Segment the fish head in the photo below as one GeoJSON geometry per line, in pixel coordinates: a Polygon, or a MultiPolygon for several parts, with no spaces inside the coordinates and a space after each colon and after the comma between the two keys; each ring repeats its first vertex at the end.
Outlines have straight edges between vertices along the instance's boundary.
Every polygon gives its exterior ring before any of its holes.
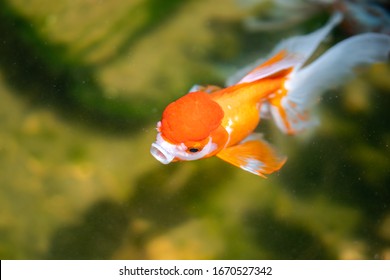
{"type": "Polygon", "coordinates": [[[223,148],[227,141],[228,136],[226,131],[221,125],[224,113],[220,105],[211,99],[210,95],[201,91],[191,92],[168,105],[164,111],[161,120],[157,124],[157,129],[158,133],[155,141],[151,146],[151,154],[159,161],[164,164],[167,164],[174,161],[187,161],[196,160],[214,155],[223,148]]]}

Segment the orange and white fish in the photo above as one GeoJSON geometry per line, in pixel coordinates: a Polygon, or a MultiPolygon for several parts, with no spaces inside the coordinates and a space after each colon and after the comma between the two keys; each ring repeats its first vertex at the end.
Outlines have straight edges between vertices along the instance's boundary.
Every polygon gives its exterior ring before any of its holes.
{"type": "Polygon", "coordinates": [[[323,91],[344,81],[346,77],[350,76],[354,67],[387,60],[390,50],[390,36],[382,34],[368,33],[354,36],[339,43],[308,65],[304,65],[321,42],[329,33],[333,27],[341,21],[341,14],[335,14],[324,27],[308,35],[293,37],[282,42],[277,46],[268,60],[253,69],[237,82],[225,88],[214,86],[194,86],[189,93],[168,105],[164,111],[161,120],[157,125],[157,138],[151,147],[151,154],[159,161],[164,164],[176,161],[196,160],[216,156],[238,167],[262,177],[280,169],[286,161],[286,157],[278,155],[274,148],[263,139],[261,134],[254,132],[260,121],[260,117],[272,116],[279,128],[287,134],[295,134],[317,123],[310,113],[311,109],[323,91]]]}

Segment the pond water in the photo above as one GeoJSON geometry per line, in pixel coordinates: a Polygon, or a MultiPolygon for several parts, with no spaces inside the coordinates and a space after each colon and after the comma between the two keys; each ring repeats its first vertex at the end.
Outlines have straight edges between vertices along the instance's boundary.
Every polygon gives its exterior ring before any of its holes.
{"type": "MultiPolygon", "coordinates": [[[[150,145],[155,139],[155,126],[165,106],[188,91],[193,84],[212,84],[223,85],[226,78],[247,63],[267,54],[278,41],[290,35],[306,33],[320,27],[331,13],[314,10],[303,18],[261,30],[250,28],[244,23],[253,17],[265,14],[283,15],[281,8],[254,1],[166,1],[150,0],[120,1],[78,0],[72,1],[26,0],[7,0],[0,3],[0,159],[0,259],[390,259],[390,143],[389,116],[390,98],[390,65],[376,65],[358,72],[354,79],[327,93],[318,107],[321,125],[301,136],[293,137],[282,134],[272,122],[262,122],[258,129],[289,159],[280,171],[264,179],[234,167],[216,158],[162,165],[149,154],[150,145]]],[[[342,28],[338,28],[322,49],[349,35],[342,28]]]]}

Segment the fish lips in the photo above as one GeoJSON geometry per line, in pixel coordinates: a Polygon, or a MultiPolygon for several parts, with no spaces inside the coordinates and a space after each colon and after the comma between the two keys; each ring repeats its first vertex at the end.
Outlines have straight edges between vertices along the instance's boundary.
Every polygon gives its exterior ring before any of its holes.
{"type": "Polygon", "coordinates": [[[176,157],[169,152],[170,151],[165,150],[162,146],[157,143],[153,143],[150,150],[151,154],[159,161],[164,164],[168,164],[173,161],[173,159],[176,157]]]}

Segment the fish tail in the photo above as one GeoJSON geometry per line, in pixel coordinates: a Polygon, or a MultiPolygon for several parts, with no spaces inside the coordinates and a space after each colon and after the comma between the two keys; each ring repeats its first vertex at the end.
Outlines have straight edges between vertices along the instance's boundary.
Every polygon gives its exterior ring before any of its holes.
{"type": "Polygon", "coordinates": [[[297,36],[284,40],[275,47],[266,61],[262,58],[245,67],[227,79],[226,84],[229,86],[237,84],[252,82],[271,76],[290,68],[297,70],[309,59],[318,46],[330,32],[334,26],[338,24],[342,19],[341,13],[335,13],[324,27],[310,34],[297,36]]]}
{"type": "MultiPolygon", "coordinates": [[[[351,37],[337,44],[331,48],[309,65],[302,67],[294,68],[286,81],[281,93],[274,98],[269,100],[268,109],[280,129],[287,134],[294,134],[314,125],[318,124],[318,119],[311,114],[312,109],[323,92],[329,89],[337,86],[353,75],[354,68],[380,62],[384,62],[389,58],[390,48],[390,36],[383,34],[371,33],[367,33],[351,37]]],[[[335,24],[337,18],[334,17],[327,25],[329,27],[335,24]]],[[[290,39],[289,45],[295,45],[294,40],[290,39]]],[[[304,42],[302,35],[297,40],[304,42]]],[[[306,43],[312,43],[308,39],[306,43]]],[[[310,46],[308,50],[314,50],[310,46]]],[[[312,33],[306,36],[312,36],[312,33]]]]}

